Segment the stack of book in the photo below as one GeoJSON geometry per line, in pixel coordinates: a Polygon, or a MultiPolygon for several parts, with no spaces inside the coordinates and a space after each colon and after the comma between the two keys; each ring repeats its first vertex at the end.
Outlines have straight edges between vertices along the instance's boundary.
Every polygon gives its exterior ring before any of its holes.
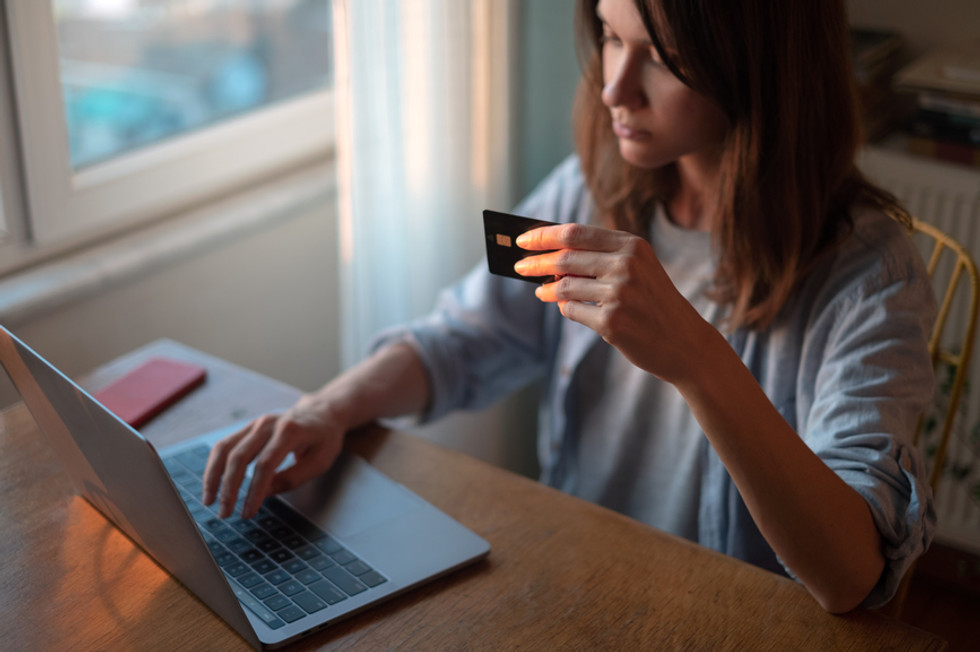
{"type": "Polygon", "coordinates": [[[912,93],[917,104],[906,130],[910,152],[917,154],[980,167],[980,41],[972,44],[934,51],[920,58],[898,73],[895,80],[898,89],[912,93]]]}
{"type": "Polygon", "coordinates": [[[859,27],[851,27],[850,32],[851,56],[866,139],[873,142],[901,127],[908,114],[907,106],[902,102],[892,87],[892,79],[902,62],[902,52],[906,40],[897,32],[859,27]]]}

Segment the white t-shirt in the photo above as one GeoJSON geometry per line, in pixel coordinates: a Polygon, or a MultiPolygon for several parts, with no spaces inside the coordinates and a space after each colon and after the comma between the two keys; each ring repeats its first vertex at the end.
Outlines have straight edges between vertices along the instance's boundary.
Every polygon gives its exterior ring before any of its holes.
{"type": "MultiPolygon", "coordinates": [[[[576,468],[570,468],[570,489],[575,495],[639,519],[658,528],[691,540],[697,541],[702,448],[705,444],[703,432],[676,388],[637,368],[613,347],[600,339],[590,348],[582,362],[581,378],[585,379],[574,397],[574,409],[578,411],[580,428],[572,435],[577,441],[576,468]]],[[[681,294],[709,321],[716,324],[720,319],[718,304],[705,297],[715,272],[709,233],[684,229],[672,223],[661,205],[656,211],[650,230],[650,241],[662,265],[681,294]]]]}

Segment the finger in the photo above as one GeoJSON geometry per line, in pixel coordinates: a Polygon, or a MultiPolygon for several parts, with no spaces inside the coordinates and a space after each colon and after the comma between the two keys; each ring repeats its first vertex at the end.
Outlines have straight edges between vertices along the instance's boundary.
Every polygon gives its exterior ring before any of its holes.
{"type": "Polygon", "coordinates": [[[560,312],[565,318],[579,323],[590,328],[603,336],[601,329],[602,309],[596,305],[579,301],[559,301],[558,304],[560,312]]]}
{"type": "Polygon", "coordinates": [[[249,433],[239,441],[229,453],[221,483],[219,495],[219,517],[226,518],[231,515],[235,505],[240,487],[249,464],[262,449],[271,435],[272,428],[276,420],[275,416],[267,415],[253,422],[253,426],[249,433]]]}
{"type": "Polygon", "coordinates": [[[601,268],[603,254],[587,251],[582,251],[571,249],[561,249],[561,250],[526,257],[516,262],[513,269],[518,273],[525,276],[563,276],[567,275],[589,277],[594,277],[601,268]]]}
{"type": "Polygon", "coordinates": [[[535,290],[535,294],[540,301],[554,303],[568,301],[575,301],[597,303],[602,303],[606,290],[606,285],[600,281],[590,277],[572,276],[566,276],[556,281],[539,286],[535,290]]]}
{"type": "Polygon", "coordinates": [[[614,251],[620,247],[624,240],[630,236],[624,232],[590,225],[573,223],[537,228],[523,233],[514,241],[521,249],[543,251],[559,249],[584,249],[596,251],[614,251]]]}
{"type": "Polygon", "coordinates": [[[278,467],[290,452],[298,452],[298,448],[304,445],[303,441],[297,439],[299,432],[295,424],[287,419],[281,419],[276,423],[268,443],[255,459],[251,483],[242,510],[242,518],[251,518],[256,514],[267,496],[273,493],[270,489],[278,467]]]}
{"type": "Polygon", "coordinates": [[[224,473],[228,454],[240,440],[250,432],[253,424],[251,422],[243,428],[217,442],[211,449],[202,480],[202,503],[209,506],[215,499],[220,481],[224,473]]]}

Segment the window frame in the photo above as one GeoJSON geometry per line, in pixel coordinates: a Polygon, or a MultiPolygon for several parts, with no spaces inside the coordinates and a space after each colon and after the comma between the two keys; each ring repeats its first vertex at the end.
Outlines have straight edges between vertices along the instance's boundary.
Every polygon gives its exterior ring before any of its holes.
{"type": "Polygon", "coordinates": [[[75,171],[71,166],[61,82],[57,32],[51,0],[7,0],[4,26],[9,49],[11,79],[6,80],[20,147],[19,171],[24,205],[18,244],[36,250],[54,250],[87,242],[170,215],[194,205],[331,154],[334,146],[333,89],[323,89],[268,105],[254,111],[143,147],[75,171]]]}

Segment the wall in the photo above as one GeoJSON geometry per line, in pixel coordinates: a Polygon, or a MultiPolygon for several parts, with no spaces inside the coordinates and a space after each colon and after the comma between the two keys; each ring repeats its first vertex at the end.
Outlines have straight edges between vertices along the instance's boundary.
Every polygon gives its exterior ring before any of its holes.
{"type": "MultiPolygon", "coordinates": [[[[332,201],[313,207],[272,226],[146,276],[11,327],[13,332],[73,378],[111,359],[158,338],[170,338],[230,360],[308,391],[320,385],[339,370],[338,332],[339,320],[334,308],[338,303],[336,230],[336,213],[332,201]]],[[[15,395],[7,378],[0,373],[0,405],[7,405],[15,395]]]]}
{"type": "Polygon", "coordinates": [[[952,43],[980,39],[980,3],[976,0],[935,0],[929,3],[918,0],[848,0],[847,4],[851,24],[897,30],[907,39],[909,56],[914,56],[945,43],[952,43]]]}
{"type": "Polygon", "coordinates": [[[519,70],[521,94],[519,99],[520,143],[519,149],[521,170],[517,176],[520,197],[525,196],[551,169],[574,149],[571,126],[571,108],[579,73],[574,44],[574,8],[576,3],[568,0],[536,0],[520,3],[522,62],[519,70]]]}

